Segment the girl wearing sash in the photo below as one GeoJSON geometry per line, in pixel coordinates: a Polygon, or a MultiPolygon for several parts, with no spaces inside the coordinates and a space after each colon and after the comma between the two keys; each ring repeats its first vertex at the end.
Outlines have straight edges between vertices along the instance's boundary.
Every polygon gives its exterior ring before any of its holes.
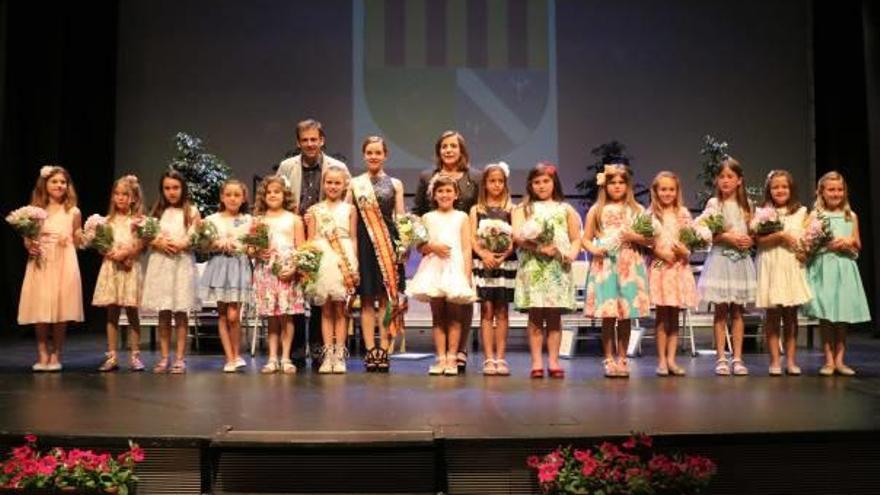
{"type": "Polygon", "coordinates": [[[324,170],[322,176],[323,200],[308,210],[310,214],[306,215],[309,238],[323,252],[311,302],[321,308],[321,325],[324,348],[319,373],[346,373],[346,340],[349,320],[346,315],[346,303],[353,294],[357,285],[357,258],[352,241],[352,233],[356,231],[355,207],[343,200],[351,180],[347,169],[331,163],[324,170]]]}
{"type": "Polygon", "coordinates": [[[387,175],[383,169],[389,152],[383,138],[376,136],[366,137],[362,147],[367,171],[352,180],[352,199],[357,209],[357,251],[360,255],[358,270],[360,281],[357,292],[361,301],[361,323],[364,342],[367,349],[365,364],[367,371],[388,371],[389,331],[395,331],[391,316],[399,310],[398,298],[404,289],[405,280],[402,264],[398,264],[395,250],[398,234],[393,218],[395,214],[404,214],[403,186],[400,181],[387,175]],[[380,341],[378,347],[375,342],[374,329],[378,323],[380,333],[380,341]],[[378,302],[378,314],[374,307],[378,302]]]}

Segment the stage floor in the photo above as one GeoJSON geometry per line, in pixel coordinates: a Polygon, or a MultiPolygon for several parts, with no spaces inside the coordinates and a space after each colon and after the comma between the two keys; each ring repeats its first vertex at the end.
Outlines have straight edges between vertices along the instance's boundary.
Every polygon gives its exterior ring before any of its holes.
{"type": "MultiPolygon", "coordinates": [[[[420,432],[447,439],[604,437],[640,430],[656,435],[675,434],[762,433],[826,431],[875,431],[880,429],[880,342],[857,336],[851,339],[850,362],[860,373],[855,378],[815,376],[822,359],[818,351],[799,350],[799,360],[807,376],[773,378],[766,376],[766,354],[746,355],[751,377],[717,377],[712,374],[713,356],[683,357],[679,361],[688,371],[687,378],[654,377],[653,342],[646,343],[645,356],[632,360],[633,376],[628,380],[602,378],[598,356],[580,356],[564,361],[566,380],[528,379],[529,357],[522,349],[510,354],[512,377],[484,377],[478,373],[480,357],[471,355],[469,372],[459,377],[430,377],[425,373],[430,360],[393,361],[391,374],[366,374],[358,359],[350,359],[348,375],[320,375],[310,369],[293,376],[259,374],[260,356],[241,374],[220,373],[221,357],[216,354],[189,356],[189,373],[180,376],[122,371],[103,375],[93,370],[100,361],[103,339],[96,334],[72,335],[67,348],[64,373],[30,373],[35,348],[30,338],[10,338],[3,341],[5,358],[0,369],[0,430],[6,435],[33,432],[48,435],[125,436],[151,438],[211,438],[228,429],[243,432],[328,432],[387,432],[420,432]]],[[[156,355],[145,351],[144,360],[151,365],[156,355]]]]}

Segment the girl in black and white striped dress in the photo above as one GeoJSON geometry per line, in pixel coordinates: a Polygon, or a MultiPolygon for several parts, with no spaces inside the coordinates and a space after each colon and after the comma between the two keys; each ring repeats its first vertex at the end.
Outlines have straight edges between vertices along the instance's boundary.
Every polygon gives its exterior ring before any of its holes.
{"type": "Polygon", "coordinates": [[[481,302],[481,334],[485,359],[483,366],[483,374],[506,376],[510,374],[509,366],[505,359],[505,352],[508,329],[508,305],[513,299],[517,264],[510,227],[512,206],[508,184],[509,168],[504,162],[487,164],[483,172],[480,185],[478,203],[471,208],[470,216],[474,239],[473,274],[478,297],[481,302]]]}

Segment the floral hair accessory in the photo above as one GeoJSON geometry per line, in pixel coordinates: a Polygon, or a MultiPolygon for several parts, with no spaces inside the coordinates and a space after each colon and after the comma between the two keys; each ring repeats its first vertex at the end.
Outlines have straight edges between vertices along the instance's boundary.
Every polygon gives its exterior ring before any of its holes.
{"type": "Polygon", "coordinates": [[[138,179],[135,175],[131,174],[130,174],[123,177],[123,180],[130,182],[134,184],[138,184],[138,179]]]}
{"type": "Polygon", "coordinates": [[[553,165],[547,165],[545,169],[549,175],[555,175],[557,174],[557,170],[555,166],[553,165]]]}
{"type": "Polygon", "coordinates": [[[484,170],[484,172],[489,170],[493,168],[497,168],[501,170],[506,178],[509,178],[510,172],[509,166],[506,162],[500,161],[501,162],[487,164],[484,170]]]}
{"type": "Polygon", "coordinates": [[[616,166],[609,164],[605,164],[603,171],[596,175],[596,182],[598,186],[604,186],[605,184],[607,175],[612,174],[615,170],[616,166]]]}
{"type": "Polygon", "coordinates": [[[57,167],[50,165],[46,165],[40,168],[40,176],[45,179],[45,178],[49,178],[52,174],[53,170],[57,167]]]}

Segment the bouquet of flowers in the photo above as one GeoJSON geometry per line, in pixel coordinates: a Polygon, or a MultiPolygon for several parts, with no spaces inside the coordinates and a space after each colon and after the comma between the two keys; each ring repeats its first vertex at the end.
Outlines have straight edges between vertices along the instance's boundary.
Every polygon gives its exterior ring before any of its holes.
{"type": "Polygon", "coordinates": [[[396,247],[397,257],[401,257],[412,247],[427,242],[429,238],[427,230],[419,216],[411,213],[395,216],[395,224],[398,232],[399,240],[396,247]]]}
{"type": "Polygon", "coordinates": [[[540,488],[545,494],[643,494],[666,493],[683,495],[704,493],[717,469],[715,463],[709,459],[701,456],[656,454],[652,451],[653,443],[651,438],[643,434],[635,434],[619,445],[607,442],[588,450],[574,449],[570,447],[560,447],[543,457],[531,456],[527,459],[527,465],[536,471],[540,488]]]}
{"type": "Polygon", "coordinates": [[[97,214],[94,214],[87,218],[83,228],[83,237],[85,241],[85,247],[92,248],[103,255],[112,249],[114,241],[114,236],[112,228],[107,222],[107,218],[97,214]]]}
{"type": "Polygon", "coordinates": [[[494,253],[503,253],[512,245],[512,226],[503,220],[493,219],[484,219],[479,222],[476,235],[479,241],[490,251],[494,253]]]}
{"type": "Polygon", "coordinates": [[[834,236],[831,230],[830,221],[827,216],[820,213],[818,214],[811,216],[805,229],[802,245],[808,259],[812,258],[832,240],[834,236]]]}
{"type": "Polygon", "coordinates": [[[160,230],[159,222],[156,218],[147,216],[139,216],[132,224],[132,230],[136,237],[145,242],[149,242],[156,238],[160,230]]]}
{"type": "Polygon", "coordinates": [[[650,214],[644,213],[639,213],[634,218],[630,228],[635,233],[641,235],[646,238],[649,239],[654,237],[654,230],[653,221],[650,214]]]}
{"type": "Polygon", "coordinates": [[[39,235],[43,224],[47,217],[46,211],[42,208],[28,205],[17,209],[13,211],[6,216],[6,221],[15,229],[18,234],[27,239],[36,239],[39,235]]]}
{"type": "Polygon", "coordinates": [[[539,245],[546,245],[552,242],[554,237],[554,233],[551,218],[536,214],[522,224],[521,231],[522,239],[533,242],[539,245]]]}
{"type": "Polygon", "coordinates": [[[317,278],[321,260],[323,253],[314,243],[307,242],[294,252],[291,260],[296,267],[296,271],[302,282],[304,292],[309,294],[317,278]]]}
{"type": "Polygon", "coordinates": [[[719,208],[710,205],[695,221],[696,224],[701,224],[707,228],[708,228],[712,236],[723,233],[725,229],[725,219],[719,208]]]}
{"type": "Polygon", "coordinates": [[[239,239],[245,249],[252,248],[258,252],[267,250],[269,247],[269,230],[268,225],[261,221],[255,220],[251,225],[247,233],[241,236],[239,239]]]}
{"type": "Polygon", "coordinates": [[[679,241],[681,242],[691,251],[706,249],[711,241],[712,233],[708,227],[702,224],[695,223],[682,227],[679,231],[679,241]]]}
{"type": "MultiPolygon", "coordinates": [[[[48,216],[46,211],[42,208],[28,205],[17,209],[7,215],[6,220],[20,236],[26,239],[33,241],[38,238],[43,224],[48,216]]],[[[40,257],[30,256],[39,266],[40,262],[40,257]]]]}
{"type": "Polygon", "coordinates": [[[766,235],[781,231],[783,230],[783,226],[775,207],[768,206],[766,207],[758,207],[755,212],[750,224],[752,231],[759,235],[766,235]]]}
{"type": "Polygon", "coordinates": [[[138,479],[134,472],[137,463],[142,462],[145,457],[143,449],[133,442],[129,441],[129,450],[114,457],[108,452],[97,454],[90,450],[71,449],[70,451],[57,447],[42,453],[37,447],[37,438],[32,435],[26,435],[26,444],[12,449],[10,457],[0,463],[0,488],[18,489],[27,494],[32,490],[57,490],[61,493],[79,490],[113,493],[127,495],[134,487],[138,479]]]}
{"type": "Polygon", "coordinates": [[[219,239],[219,234],[216,226],[213,222],[207,221],[203,221],[196,225],[190,237],[190,244],[194,250],[203,253],[209,253],[214,250],[214,243],[219,239]]]}

